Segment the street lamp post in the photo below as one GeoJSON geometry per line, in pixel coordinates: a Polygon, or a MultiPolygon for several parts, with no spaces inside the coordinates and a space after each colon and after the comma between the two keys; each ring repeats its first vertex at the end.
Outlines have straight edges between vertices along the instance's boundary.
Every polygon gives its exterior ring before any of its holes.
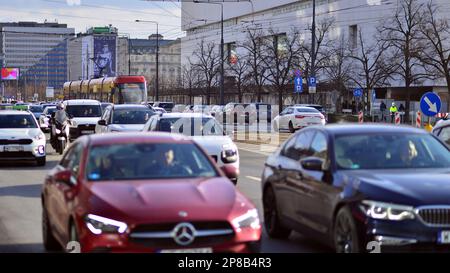
{"type": "MultiPolygon", "coordinates": [[[[311,66],[310,79],[311,77],[315,78],[315,65],[316,57],[315,53],[316,47],[315,49],[316,43],[316,21],[315,23],[316,17],[316,4],[315,0],[313,0],[312,5],[313,3],[312,12],[312,35],[311,54],[311,66]]],[[[314,101],[314,95],[313,93],[312,102],[312,103],[316,103],[314,101]]]]}
{"type": "Polygon", "coordinates": [[[159,99],[159,23],[156,21],[138,20],[134,20],[137,22],[152,23],[156,24],[156,73],[155,92],[155,101],[158,101],[159,99]]]}

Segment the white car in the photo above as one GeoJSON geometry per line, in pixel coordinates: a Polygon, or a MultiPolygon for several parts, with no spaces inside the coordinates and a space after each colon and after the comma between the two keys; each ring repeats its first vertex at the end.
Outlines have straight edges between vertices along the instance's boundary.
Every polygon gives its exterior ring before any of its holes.
{"type": "Polygon", "coordinates": [[[35,160],[38,166],[44,166],[46,163],[46,139],[45,135],[41,130],[35,118],[31,113],[26,111],[6,110],[2,110],[0,113],[0,160],[4,161],[19,160],[35,160]]]}
{"type": "Polygon", "coordinates": [[[155,112],[159,114],[163,113],[167,113],[165,109],[160,107],[152,107],[152,108],[155,112]]]}
{"type": "Polygon", "coordinates": [[[47,132],[49,132],[50,131],[49,124],[51,116],[55,111],[56,113],[56,106],[49,106],[47,107],[46,107],[41,115],[40,114],[39,121],[39,125],[42,131],[47,132]]]}
{"type": "Polygon", "coordinates": [[[314,108],[310,107],[292,106],[294,107],[288,107],[281,112],[278,116],[276,116],[273,122],[273,128],[275,131],[284,130],[288,130],[292,133],[299,129],[309,126],[314,125],[325,125],[326,123],[324,115],[314,108]]]}
{"type": "Polygon", "coordinates": [[[151,116],[155,114],[155,113],[150,107],[145,105],[127,104],[120,105],[111,105],[106,107],[101,118],[98,122],[95,128],[95,133],[97,134],[113,132],[138,132],[142,130],[144,125],[151,116]]]}
{"type": "Polygon", "coordinates": [[[439,138],[448,145],[450,146],[450,120],[448,119],[442,119],[437,122],[431,133],[439,138]]]}
{"type": "Polygon", "coordinates": [[[95,132],[95,127],[100,119],[102,115],[102,110],[100,101],[94,100],[68,100],[63,102],[65,106],[65,110],[67,113],[71,121],[69,134],[69,138],[71,141],[83,135],[94,134],[95,132]]]}
{"type": "Polygon", "coordinates": [[[219,167],[228,166],[230,172],[234,172],[235,174],[231,181],[236,184],[239,174],[239,154],[238,149],[230,137],[225,134],[220,124],[216,121],[213,116],[195,113],[168,113],[166,114],[152,116],[143,128],[143,131],[158,131],[174,133],[180,133],[192,137],[195,142],[205,150],[218,165],[219,167]]]}

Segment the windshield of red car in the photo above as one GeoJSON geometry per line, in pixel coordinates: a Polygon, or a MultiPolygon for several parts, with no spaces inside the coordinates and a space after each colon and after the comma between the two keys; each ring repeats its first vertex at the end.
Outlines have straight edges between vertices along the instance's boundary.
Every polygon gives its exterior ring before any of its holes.
{"type": "Polygon", "coordinates": [[[90,149],[88,157],[87,172],[86,171],[88,180],[93,181],[129,180],[166,179],[210,177],[216,177],[218,174],[206,155],[194,144],[150,143],[134,143],[130,144],[115,144],[111,145],[95,146],[90,149]]]}

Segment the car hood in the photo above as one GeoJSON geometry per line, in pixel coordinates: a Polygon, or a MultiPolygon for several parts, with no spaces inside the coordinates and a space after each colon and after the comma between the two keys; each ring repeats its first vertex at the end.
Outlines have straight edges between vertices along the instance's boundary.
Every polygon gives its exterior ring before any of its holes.
{"type": "Polygon", "coordinates": [[[114,131],[127,132],[137,132],[142,130],[144,126],[144,124],[111,124],[108,126],[110,130],[114,131]]]}
{"type": "Polygon", "coordinates": [[[424,205],[450,205],[450,168],[446,169],[406,170],[392,170],[348,171],[344,172],[347,177],[347,181],[351,181],[353,187],[367,199],[415,206],[424,205]]]}
{"type": "Polygon", "coordinates": [[[89,118],[81,117],[75,117],[70,120],[77,122],[75,123],[78,125],[96,125],[100,117],[87,117],[89,118]]]}
{"type": "Polygon", "coordinates": [[[100,208],[99,203],[93,204],[94,200],[100,199],[102,204],[109,207],[114,215],[121,214],[123,219],[132,219],[136,222],[146,223],[170,221],[180,221],[179,211],[187,212],[190,220],[195,219],[226,219],[236,203],[237,192],[233,184],[225,178],[221,177],[219,178],[181,179],[175,180],[158,180],[134,182],[121,181],[105,182],[96,182],[90,183],[89,192],[90,190],[89,199],[93,208],[100,208]],[[96,197],[92,199],[92,195],[96,197]]]}
{"type": "Polygon", "coordinates": [[[234,145],[230,137],[226,136],[193,136],[192,139],[199,145],[204,149],[208,152],[207,153],[212,155],[220,153],[222,150],[222,146],[227,144],[231,144],[234,145]]]}
{"type": "Polygon", "coordinates": [[[15,139],[32,138],[40,133],[40,129],[38,128],[28,128],[26,129],[0,129],[0,138],[3,139],[15,139]]]}

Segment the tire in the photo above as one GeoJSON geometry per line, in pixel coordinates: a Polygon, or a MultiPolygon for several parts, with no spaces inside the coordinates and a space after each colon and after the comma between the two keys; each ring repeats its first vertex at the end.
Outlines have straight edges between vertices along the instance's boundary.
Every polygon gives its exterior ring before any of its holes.
{"type": "Polygon", "coordinates": [[[37,166],[45,166],[46,164],[46,156],[37,158],[36,159],[37,166]]]}
{"type": "MultiPolygon", "coordinates": [[[[77,230],[75,225],[72,221],[69,227],[69,242],[78,242],[79,244],[79,238],[77,230]]],[[[65,252],[68,253],[78,253],[82,250],[78,249],[79,250],[72,249],[68,249],[70,248],[69,243],[66,247],[65,252]]]]}
{"type": "Polygon", "coordinates": [[[295,128],[294,128],[291,120],[289,123],[289,132],[291,133],[295,133],[295,128]]]}
{"type": "Polygon", "coordinates": [[[348,207],[342,207],[338,212],[335,218],[333,229],[333,240],[335,249],[337,253],[357,253],[361,252],[360,242],[357,231],[356,224],[352,215],[348,207]]]}
{"type": "Polygon", "coordinates": [[[277,206],[275,194],[272,187],[268,187],[264,192],[263,201],[264,221],[264,225],[267,233],[269,237],[274,238],[286,238],[290,236],[291,230],[286,228],[282,226],[279,219],[279,215],[277,210],[277,206]]]}
{"type": "Polygon", "coordinates": [[[65,140],[61,140],[59,146],[59,154],[62,155],[65,149],[66,143],[66,141],[65,140]]]}
{"type": "Polygon", "coordinates": [[[46,209],[43,206],[42,211],[42,231],[44,248],[48,251],[56,251],[61,250],[61,246],[53,235],[50,223],[46,209]]]}

